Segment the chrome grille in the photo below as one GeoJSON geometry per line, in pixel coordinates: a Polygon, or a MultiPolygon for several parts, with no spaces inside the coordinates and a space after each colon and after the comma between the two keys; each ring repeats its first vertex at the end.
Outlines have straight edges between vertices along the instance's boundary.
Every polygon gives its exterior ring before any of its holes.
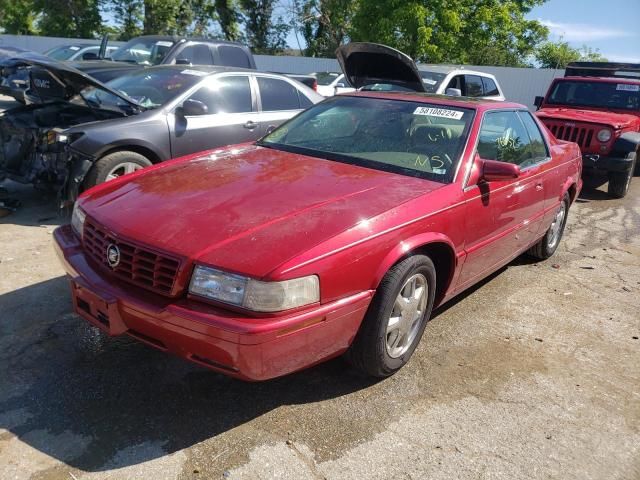
{"type": "Polygon", "coordinates": [[[84,248],[89,257],[110,273],[119,278],[149,290],[165,295],[172,295],[181,263],[179,259],[140,246],[112,235],[88,217],[85,222],[83,237],[84,248]],[[111,245],[117,246],[120,252],[120,260],[117,266],[113,268],[109,265],[107,258],[107,248],[111,245]]]}

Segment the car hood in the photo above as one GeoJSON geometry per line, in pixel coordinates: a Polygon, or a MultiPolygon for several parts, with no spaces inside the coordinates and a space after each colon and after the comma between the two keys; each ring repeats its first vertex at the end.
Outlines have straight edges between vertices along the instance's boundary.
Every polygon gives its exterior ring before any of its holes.
{"type": "Polygon", "coordinates": [[[377,83],[386,83],[401,86],[419,92],[425,91],[421,76],[413,60],[405,54],[388,46],[372,43],[353,42],[339,47],[336,52],[337,59],[349,83],[356,88],[377,83]]]}
{"type": "Polygon", "coordinates": [[[146,67],[140,65],[131,63],[106,60],[86,60],[84,61],[71,61],[65,62],[65,64],[90,76],[102,82],[105,82],[122,75],[141,69],[146,67]]]}
{"type": "Polygon", "coordinates": [[[563,120],[569,122],[583,122],[611,126],[617,129],[622,129],[638,123],[638,117],[633,115],[617,113],[607,111],[587,110],[567,108],[546,108],[546,107],[536,112],[537,116],[541,119],[563,120]]]}
{"type": "Polygon", "coordinates": [[[0,65],[3,69],[3,75],[7,72],[23,67],[37,67],[30,72],[31,81],[30,89],[44,102],[51,101],[68,100],[77,95],[84,89],[88,87],[95,87],[116,96],[137,109],[144,108],[135,102],[135,101],[66,63],[57,61],[37,54],[25,54],[0,61],[0,65]]]}
{"type": "Polygon", "coordinates": [[[91,191],[81,199],[81,206],[91,218],[116,234],[161,250],[227,270],[264,279],[280,265],[365,220],[370,219],[420,195],[441,188],[441,183],[250,145],[245,145],[185,160],[174,161],[134,176],[128,181],[108,183],[91,191]]]}

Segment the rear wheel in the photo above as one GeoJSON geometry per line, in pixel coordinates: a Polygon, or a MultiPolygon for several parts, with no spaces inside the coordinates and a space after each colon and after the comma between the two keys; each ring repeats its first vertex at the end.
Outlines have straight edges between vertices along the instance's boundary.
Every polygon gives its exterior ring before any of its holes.
{"type": "Polygon", "coordinates": [[[563,234],[566,224],[570,203],[570,198],[568,194],[565,194],[551,225],[540,241],[528,250],[528,254],[536,258],[543,260],[552,256],[557,249],[563,234]]]}
{"type": "Polygon", "coordinates": [[[416,255],[403,260],[390,269],[382,280],[369,308],[357,335],[347,354],[347,358],[355,368],[368,375],[378,377],[385,377],[393,374],[407,363],[421,339],[424,329],[432,311],[435,293],[436,271],[433,263],[428,256],[416,255]]]}
{"type": "Polygon", "coordinates": [[[119,151],[107,155],[97,161],[93,166],[85,178],[84,183],[84,188],[86,189],[102,183],[136,171],[153,164],[144,156],[138,153],[129,151],[119,151]]]}

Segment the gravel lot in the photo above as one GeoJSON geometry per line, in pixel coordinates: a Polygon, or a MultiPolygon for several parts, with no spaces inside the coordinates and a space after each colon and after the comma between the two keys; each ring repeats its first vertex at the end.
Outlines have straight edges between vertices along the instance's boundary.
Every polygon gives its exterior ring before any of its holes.
{"type": "Polygon", "coordinates": [[[126,339],[109,339],[72,314],[67,283],[51,246],[51,233],[58,223],[53,197],[7,181],[3,186],[24,203],[22,209],[0,221],[0,479],[209,479],[214,478],[369,479],[640,479],[640,181],[637,177],[626,200],[608,200],[602,189],[588,190],[572,208],[565,237],[555,257],[545,263],[519,259],[440,311],[427,327],[424,337],[411,362],[394,377],[377,382],[358,377],[339,360],[277,380],[258,384],[240,383],[126,339]]]}

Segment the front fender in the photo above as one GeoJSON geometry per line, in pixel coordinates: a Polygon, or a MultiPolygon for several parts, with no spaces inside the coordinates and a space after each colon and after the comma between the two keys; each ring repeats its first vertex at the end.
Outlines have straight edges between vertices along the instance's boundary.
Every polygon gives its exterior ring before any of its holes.
{"type": "Polygon", "coordinates": [[[624,156],[629,153],[638,151],[640,148],[640,132],[625,132],[615,141],[613,147],[612,151],[611,156],[624,156]]]}
{"type": "Polygon", "coordinates": [[[455,271],[455,267],[458,261],[454,245],[450,238],[441,233],[431,232],[416,235],[407,239],[403,240],[393,248],[389,252],[382,261],[375,274],[371,288],[376,289],[387,271],[400,260],[418,249],[435,243],[444,244],[449,248],[454,262],[451,269],[451,276],[455,271]]]}

